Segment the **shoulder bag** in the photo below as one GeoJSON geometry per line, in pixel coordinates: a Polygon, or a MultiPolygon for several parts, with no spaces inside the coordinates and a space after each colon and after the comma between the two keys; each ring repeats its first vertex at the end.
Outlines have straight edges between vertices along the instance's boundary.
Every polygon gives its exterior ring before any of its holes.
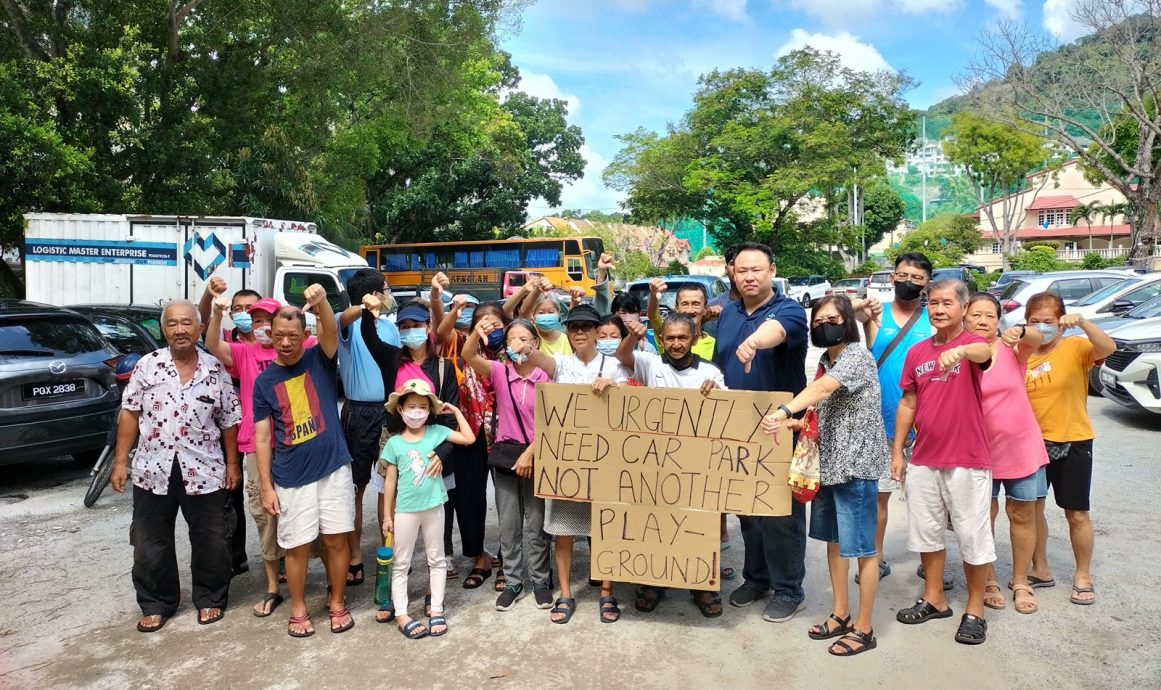
{"type": "MultiPolygon", "coordinates": [[[[523,424],[522,416],[515,403],[510,381],[505,370],[504,384],[523,439],[523,444],[512,440],[504,440],[494,443],[488,457],[488,465],[492,467],[498,472],[512,476],[517,476],[513,469],[519,458],[530,445],[530,440],[523,424]]],[[[498,427],[499,408],[497,404],[493,414],[493,425],[498,427]]],[[[493,389],[498,391],[497,381],[493,381],[493,389]]]]}

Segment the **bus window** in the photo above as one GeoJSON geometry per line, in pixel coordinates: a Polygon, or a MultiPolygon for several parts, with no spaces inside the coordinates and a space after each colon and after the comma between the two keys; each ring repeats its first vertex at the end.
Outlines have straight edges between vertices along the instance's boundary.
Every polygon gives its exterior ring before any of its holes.
{"type": "Polygon", "coordinates": [[[521,268],[520,261],[520,250],[516,247],[497,247],[485,250],[485,263],[487,268],[500,268],[514,270],[521,268]]]}
{"type": "Polygon", "coordinates": [[[584,254],[584,260],[587,276],[592,279],[596,280],[596,267],[600,257],[604,252],[603,243],[600,238],[583,238],[582,243],[584,254]]]}
{"type": "Polygon", "coordinates": [[[584,276],[583,264],[581,259],[578,257],[569,257],[567,260],[567,273],[570,280],[578,282],[583,280],[584,276]]]}
{"type": "Polygon", "coordinates": [[[379,269],[378,257],[379,259],[379,252],[376,250],[368,250],[365,257],[368,266],[374,268],[379,269]]]}
{"type": "Polygon", "coordinates": [[[382,256],[382,270],[385,272],[405,272],[411,270],[410,265],[410,261],[411,255],[405,251],[394,254],[384,252],[382,256]]]}
{"type": "Polygon", "coordinates": [[[562,256],[562,243],[558,241],[549,241],[545,242],[528,242],[526,247],[525,267],[530,268],[558,268],[563,265],[562,256]]]}

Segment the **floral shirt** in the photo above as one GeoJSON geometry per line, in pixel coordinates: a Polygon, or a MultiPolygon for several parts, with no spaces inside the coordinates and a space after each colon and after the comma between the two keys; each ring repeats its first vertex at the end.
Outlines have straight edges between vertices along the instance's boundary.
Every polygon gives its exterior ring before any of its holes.
{"type": "Polygon", "coordinates": [[[218,360],[199,349],[197,368],[189,381],[182,385],[169,348],[164,347],[140,358],[123,396],[123,409],[140,413],[138,447],[133,462],[132,475],[135,486],[158,495],[168,495],[173,460],[178,462],[186,493],[190,495],[208,494],[224,488],[226,466],[221,441],[221,430],[238,425],[241,420],[240,404],[228,374],[218,360]]]}
{"type": "MultiPolygon", "coordinates": [[[[444,346],[442,354],[454,362],[460,379],[460,407],[474,434],[479,435],[482,429],[489,452],[495,439],[495,394],[490,377],[480,375],[459,356],[466,341],[466,335],[456,330],[450,346],[444,346]]],[[[491,360],[502,362],[506,362],[507,358],[503,351],[495,358],[485,349],[480,350],[481,355],[491,360]]]]}

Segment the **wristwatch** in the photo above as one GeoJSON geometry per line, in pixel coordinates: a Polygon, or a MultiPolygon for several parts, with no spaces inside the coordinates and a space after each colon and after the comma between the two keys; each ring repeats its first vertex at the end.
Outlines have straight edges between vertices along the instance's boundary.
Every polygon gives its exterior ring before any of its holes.
{"type": "Polygon", "coordinates": [[[783,411],[787,419],[793,418],[793,412],[789,409],[787,405],[783,404],[778,407],[779,410],[783,411]]]}

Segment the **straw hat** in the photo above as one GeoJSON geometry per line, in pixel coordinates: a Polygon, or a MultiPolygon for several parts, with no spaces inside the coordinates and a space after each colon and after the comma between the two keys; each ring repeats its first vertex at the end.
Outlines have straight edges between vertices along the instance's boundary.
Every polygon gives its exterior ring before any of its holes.
{"type": "Polygon", "coordinates": [[[387,412],[392,414],[396,413],[400,398],[410,394],[415,394],[429,398],[432,414],[437,414],[443,403],[432,392],[429,383],[422,379],[410,379],[405,382],[394,392],[389,395],[385,405],[387,412]]]}

